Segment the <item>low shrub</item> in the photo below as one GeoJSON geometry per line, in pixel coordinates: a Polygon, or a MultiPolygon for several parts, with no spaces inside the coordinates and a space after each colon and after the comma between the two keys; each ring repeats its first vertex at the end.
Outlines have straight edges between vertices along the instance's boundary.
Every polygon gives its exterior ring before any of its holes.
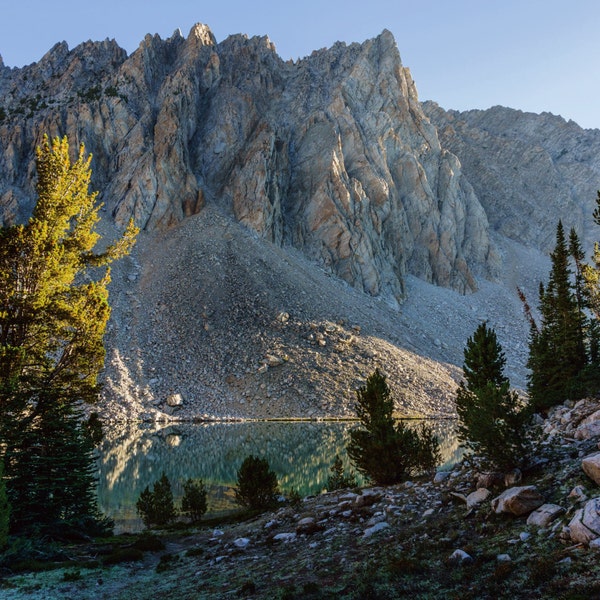
{"type": "Polygon", "coordinates": [[[177,564],[180,560],[179,556],[175,554],[165,554],[160,557],[159,562],[155,569],[155,573],[161,573],[171,569],[177,564]]]}
{"type": "Polygon", "coordinates": [[[164,550],[165,546],[163,542],[157,536],[153,535],[145,535],[137,539],[133,544],[133,548],[143,551],[148,551],[152,552],[164,550]]]}

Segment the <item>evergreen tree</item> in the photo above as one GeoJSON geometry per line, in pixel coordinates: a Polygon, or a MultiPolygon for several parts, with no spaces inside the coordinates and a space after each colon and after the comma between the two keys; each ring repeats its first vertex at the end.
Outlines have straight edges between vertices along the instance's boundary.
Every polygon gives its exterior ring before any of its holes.
{"type": "Polygon", "coordinates": [[[174,504],[173,496],[170,482],[166,474],[163,472],[159,480],[154,483],[152,492],[147,485],[140,495],[136,504],[136,510],[141,517],[146,527],[153,525],[161,527],[166,525],[171,522],[176,518],[177,514],[174,504]]]}
{"type": "Polygon", "coordinates": [[[182,501],[182,512],[190,517],[191,523],[196,523],[200,521],[202,517],[207,511],[207,493],[202,478],[195,482],[190,478],[183,484],[184,494],[182,501]]]}
{"type": "Polygon", "coordinates": [[[504,375],[506,360],[505,355],[497,339],[495,331],[487,327],[487,323],[483,322],[477,328],[473,335],[468,339],[464,352],[463,372],[468,390],[475,390],[485,387],[489,382],[498,388],[509,380],[504,375]]]}
{"type": "MultiPolygon", "coordinates": [[[[594,249],[592,257],[593,264],[584,264],[582,270],[584,285],[588,300],[589,306],[593,313],[596,320],[600,320],[600,245],[597,241],[594,245],[594,249]]],[[[600,226],[600,191],[597,191],[596,207],[593,213],[593,219],[596,224],[600,226]]]]}
{"type": "Polygon", "coordinates": [[[344,467],[340,457],[337,453],[334,462],[330,469],[331,474],[328,478],[326,486],[327,491],[331,491],[355,487],[357,483],[355,478],[352,474],[348,475],[345,474],[344,467]]]}
{"type": "Polygon", "coordinates": [[[269,508],[275,504],[278,490],[278,482],[276,474],[272,471],[267,460],[253,455],[249,455],[244,460],[237,473],[237,488],[235,492],[236,501],[242,506],[252,509],[265,509],[269,508]]]}
{"type": "Polygon", "coordinates": [[[137,231],[131,224],[120,241],[98,254],[93,251],[100,237],[94,229],[99,219],[95,193],[89,193],[91,157],[86,157],[82,145],[75,161],[71,162],[67,138],[50,140],[46,136],[36,152],[38,201],[28,224],[0,229],[0,434],[4,442],[4,459],[12,523],[15,530],[45,529],[60,522],[89,520],[98,523],[93,490],[95,484],[90,439],[82,425],[81,403],[96,401],[99,391],[97,377],[104,360],[103,336],[110,312],[107,287],[110,277],[106,265],[129,251],[137,231]]]}
{"type": "Polygon", "coordinates": [[[573,399],[582,396],[581,375],[588,362],[587,350],[585,341],[586,321],[584,310],[586,304],[582,286],[581,251],[577,237],[573,231],[571,235],[570,249],[567,245],[562,224],[559,220],[556,235],[556,246],[551,255],[552,264],[548,284],[540,286],[539,309],[541,316],[541,325],[531,331],[530,344],[528,392],[536,409],[542,411],[569,398],[573,399]],[[574,258],[578,271],[573,282],[573,273],[570,268],[570,258],[574,258]]]}
{"type": "Polygon", "coordinates": [[[504,376],[505,357],[494,330],[482,323],[468,340],[464,352],[464,380],[457,389],[456,403],[459,420],[458,433],[459,441],[490,465],[502,469],[507,470],[524,464],[531,453],[529,429],[530,413],[516,393],[510,390],[509,380],[504,376]]]}
{"type": "Polygon", "coordinates": [[[347,452],[357,469],[372,481],[381,485],[397,483],[411,476],[434,468],[439,462],[439,444],[431,429],[424,425],[418,431],[408,427],[402,422],[395,423],[393,416],[393,400],[385,378],[378,369],[367,380],[365,385],[357,390],[357,401],[355,408],[362,427],[351,431],[347,452]]]}

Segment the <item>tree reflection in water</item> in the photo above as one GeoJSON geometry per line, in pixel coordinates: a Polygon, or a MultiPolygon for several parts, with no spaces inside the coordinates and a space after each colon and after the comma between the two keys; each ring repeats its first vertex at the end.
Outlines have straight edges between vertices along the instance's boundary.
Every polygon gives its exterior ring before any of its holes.
{"type": "MultiPolygon", "coordinates": [[[[237,472],[244,458],[250,454],[266,458],[277,475],[282,493],[296,490],[303,496],[321,492],[325,486],[336,452],[342,458],[346,471],[353,470],[345,452],[350,430],[359,425],[354,422],[257,422],[161,425],[149,424],[126,424],[114,426],[107,432],[99,450],[98,469],[98,493],[100,510],[115,520],[117,531],[142,529],[142,525],[135,511],[136,500],[146,485],[152,485],[164,471],[171,482],[176,503],[181,501],[183,483],[189,478],[202,478],[208,491],[208,513],[216,513],[236,508],[233,491],[237,472]]],[[[454,421],[429,421],[439,438],[445,468],[458,461],[461,453],[457,446],[454,421]]],[[[359,484],[364,481],[358,476],[359,484]]]]}

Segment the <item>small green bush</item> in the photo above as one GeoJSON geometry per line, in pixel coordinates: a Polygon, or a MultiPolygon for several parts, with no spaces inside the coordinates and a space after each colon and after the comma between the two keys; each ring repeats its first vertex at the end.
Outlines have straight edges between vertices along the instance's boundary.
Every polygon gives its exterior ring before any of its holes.
{"type": "Polygon", "coordinates": [[[246,580],[242,585],[237,594],[240,597],[244,597],[255,594],[257,590],[256,583],[252,580],[246,580]]]}
{"type": "Polygon", "coordinates": [[[182,501],[182,512],[189,517],[192,523],[196,523],[200,521],[207,510],[207,493],[202,478],[195,482],[190,478],[183,484],[184,494],[182,501]]]}
{"type": "Polygon", "coordinates": [[[148,485],[142,492],[136,504],[136,508],[146,527],[150,527],[151,525],[164,526],[171,522],[175,519],[177,514],[174,505],[172,492],[170,483],[164,471],[159,479],[154,485],[151,492],[148,485]]]}
{"type": "Polygon", "coordinates": [[[243,462],[237,473],[237,482],[238,486],[235,492],[236,501],[242,506],[253,509],[267,509],[275,504],[278,490],[278,482],[276,474],[271,470],[268,461],[252,455],[249,455],[243,462]]]}
{"type": "Polygon", "coordinates": [[[180,557],[176,554],[165,554],[160,557],[159,563],[156,565],[155,572],[160,573],[170,570],[175,567],[176,564],[180,562],[180,557]]]}
{"type": "Polygon", "coordinates": [[[331,474],[328,478],[326,486],[327,491],[331,491],[356,487],[357,484],[356,479],[352,474],[345,476],[344,467],[341,459],[337,453],[334,462],[330,469],[331,474]]]}
{"type": "Polygon", "coordinates": [[[302,501],[302,497],[298,491],[294,488],[293,488],[288,492],[286,497],[288,501],[292,506],[296,506],[300,505],[302,501]]]}

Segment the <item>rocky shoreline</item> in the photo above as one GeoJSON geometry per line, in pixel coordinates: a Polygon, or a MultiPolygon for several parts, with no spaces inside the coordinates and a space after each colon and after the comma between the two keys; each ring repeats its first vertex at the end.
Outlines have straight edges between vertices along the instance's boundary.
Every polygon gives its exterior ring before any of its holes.
{"type": "Polygon", "coordinates": [[[599,463],[600,400],[588,399],[556,407],[542,426],[546,435],[535,464],[529,471],[501,476],[480,471],[476,461],[464,461],[450,471],[437,473],[435,477],[406,482],[396,486],[337,491],[311,497],[240,523],[209,525],[185,531],[156,532],[163,545],[161,549],[142,553],[134,560],[112,567],[102,566],[107,554],[133,545],[136,537],[124,536],[87,549],[99,564],[86,568],[73,567],[3,579],[3,597],[147,599],[159,594],[181,598],[394,598],[409,595],[419,598],[507,598],[511,597],[600,598],[598,555],[600,548],[600,477],[590,465],[599,463]],[[77,581],[66,581],[75,568],[79,574],[77,581]]]}

